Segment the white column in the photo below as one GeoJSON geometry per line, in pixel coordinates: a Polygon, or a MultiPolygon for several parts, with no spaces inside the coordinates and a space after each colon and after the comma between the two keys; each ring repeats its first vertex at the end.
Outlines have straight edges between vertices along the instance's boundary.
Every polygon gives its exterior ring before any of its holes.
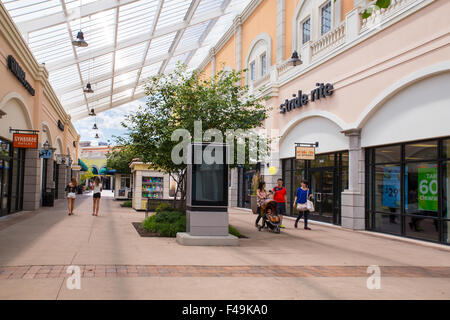
{"type": "Polygon", "coordinates": [[[238,71],[242,70],[242,63],[241,59],[242,51],[242,25],[241,16],[239,15],[235,18],[234,22],[236,29],[236,71],[238,71]]]}
{"type": "Polygon", "coordinates": [[[365,203],[364,199],[365,183],[365,166],[364,151],[361,147],[360,132],[359,128],[354,130],[349,130],[344,132],[349,138],[349,167],[348,169],[349,175],[348,179],[349,183],[349,188],[342,193],[342,204],[341,213],[342,219],[341,223],[344,228],[359,230],[365,229],[365,203]]]}
{"type": "Polygon", "coordinates": [[[276,34],[277,38],[276,39],[276,62],[277,64],[281,64],[284,60],[285,50],[285,0],[277,0],[277,19],[276,34]]]}
{"type": "Polygon", "coordinates": [[[42,175],[41,160],[39,154],[40,147],[37,149],[26,149],[25,154],[24,178],[23,197],[23,210],[28,211],[32,210],[36,210],[40,207],[41,191],[41,173],[42,175]]]}

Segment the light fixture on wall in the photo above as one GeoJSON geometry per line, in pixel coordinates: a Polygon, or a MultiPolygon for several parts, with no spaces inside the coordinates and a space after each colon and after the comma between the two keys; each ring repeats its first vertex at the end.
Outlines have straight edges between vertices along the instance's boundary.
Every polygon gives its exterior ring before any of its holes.
{"type": "Polygon", "coordinates": [[[0,119],[4,116],[6,116],[6,112],[5,112],[1,110],[0,111],[0,119]]]}
{"type": "Polygon", "coordinates": [[[294,51],[292,54],[291,58],[287,61],[287,64],[291,66],[295,66],[300,64],[302,63],[301,59],[300,59],[297,51],[294,51]]]}

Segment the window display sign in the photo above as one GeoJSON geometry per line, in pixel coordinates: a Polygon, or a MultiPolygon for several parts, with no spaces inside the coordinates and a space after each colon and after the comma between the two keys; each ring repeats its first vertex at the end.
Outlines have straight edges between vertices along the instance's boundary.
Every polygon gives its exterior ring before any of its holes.
{"type": "Polygon", "coordinates": [[[296,154],[296,159],[299,160],[315,160],[315,149],[314,147],[310,147],[296,146],[295,152],[296,154]]]}
{"type": "MultiPolygon", "coordinates": [[[[388,166],[383,168],[383,185],[382,204],[384,207],[395,208],[400,208],[401,196],[400,189],[401,191],[400,176],[400,166],[388,166]]],[[[405,203],[406,209],[408,208],[407,189],[407,183],[408,179],[407,172],[407,168],[406,166],[405,175],[405,203]]]]}
{"type": "Polygon", "coordinates": [[[418,168],[418,206],[419,210],[434,211],[436,212],[438,209],[438,194],[437,171],[437,167],[427,167],[423,168],[418,168]]]}
{"type": "Polygon", "coordinates": [[[14,133],[13,136],[13,147],[16,148],[27,148],[36,149],[38,146],[38,135],[36,134],[32,134],[14,133]]]}
{"type": "Polygon", "coordinates": [[[41,157],[44,159],[48,159],[52,158],[52,149],[47,149],[49,150],[42,149],[41,152],[41,157]]]}

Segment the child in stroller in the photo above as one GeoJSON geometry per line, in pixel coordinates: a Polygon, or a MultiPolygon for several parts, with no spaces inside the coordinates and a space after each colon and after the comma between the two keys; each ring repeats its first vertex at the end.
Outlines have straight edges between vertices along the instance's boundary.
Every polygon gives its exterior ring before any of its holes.
{"type": "Polygon", "coordinates": [[[276,207],[277,203],[273,199],[269,199],[265,201],[261,207],[262,221],[263,219],[262,226],[258,226],[258,230],[260,231],[265,228],[267,227],[269,231],[275,232],[276,233],[280,233],[280,229],[281,223],[280,217],[276,214],[276,207]]]}

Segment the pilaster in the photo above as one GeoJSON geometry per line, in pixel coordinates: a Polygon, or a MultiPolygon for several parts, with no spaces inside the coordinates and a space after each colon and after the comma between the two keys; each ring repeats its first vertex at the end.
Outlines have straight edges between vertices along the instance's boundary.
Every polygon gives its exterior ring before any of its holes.
{"type": "Polygon", "coordinates": [[[39,156],[39,149],[26,149],[25,154],[24,176],[23,199],[23,210],[27,211],[36,210],[40,207],[41,185],[41,160],[39,156]]]}
{"type": "Polygon", "coordinates": [[[356,230],[361,230],[365,229],[365,201],[364,197],[365,171],[365,165],[364,152],[361,146],[361,138],[359,129],[349,130],[344,132],[349,138],[349,166],[348,170],[349,174],[349,187],[342,194],[342,215],[342,221],[341,222],[343,227],[356,230]]]}

